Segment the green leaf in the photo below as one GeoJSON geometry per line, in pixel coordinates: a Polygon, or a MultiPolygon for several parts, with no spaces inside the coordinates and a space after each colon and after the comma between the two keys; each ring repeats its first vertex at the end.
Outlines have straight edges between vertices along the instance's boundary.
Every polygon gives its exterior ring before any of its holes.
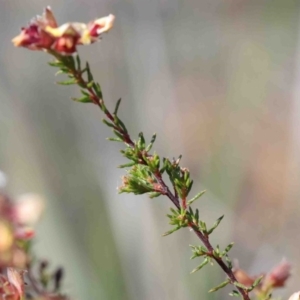
{"type": "Polygon", "coordinates": [[[93,81],[93,76],[90,70],[90,67],[88,61],[86,64],[87,73],[88,81],[89,82],[93,81]]]}
{"type": "Polygon", "coordinates": [[[134,166],[136,163],[135,162],[131,162],[126,164],[120,165],[119,164],[118,168],[125,168],[134,166]]]}
{"type": "Polygon", "coordinates": [[[64,60],[68,65],[68,67],[69,65],[71,69],[76,69],[75,65],[75,61],[73,56],[64,56],[64,60]]]}
{"type": "Polygon", "coordinates": [[[199,220],[199,227],[202,232],[207,233],[207,229],[206,224],[204,221],[199,220]]]}
{"type": "Polygon", "coordinates": [[[116,130],[113,130],[114,134],[123,141],[123,137],[121,133],[116,130]]]}
{"type": "Polygon", "coordinates": [[[93,103],[91,99],[90,100],[90,96],[84,96],[80,98],[73,98],[71,99],[77,102],[86,103],[93,103]]]}
{"type": "Polygon", "coordinates": [[[114,113],[112,114],[117,115],[119,107],[121,102],[121,98],[117,101],[114,111],[114,113]]]}
{"type": "Polygon", "coordinates": [[[251,291],[258,286],[264,277],[264,275],[262,275],[258,277],[254,282],[251,287],[250,289],[249,287],[249,291],[251,291]]]}
{"type": "Polygon", "coordinates": [[[81,74],[85,74],[83,73],[87,72],[87,68],[85,68],[81,70],[81,74]]]}
{"type": "Polygon", "coordinates": [[[89,82],[85,85],[89,88],[91,88],[93,86],[94,82],[92,81],[89,82]]]}
{"type": "Polygon", "coordinates": [[[248,290],[249,288],[248,287],[244,285],[239,282],[236,281],[232,283],[235,285],[235,286],[240,288],[244,290],[248,290]]]}
{"type": "Polygon", "coordinates": [[[77,69],[79,71],[81,71],[81,61],[79,55],[76,55],[77,69]]]}
{"type": "Polygon", "coordinates": [[[167,236],[180,229],[182,227],[177,227],[163,234],[162,236],[167,236]]]}
{"type": "Polygon", "coordinates": [[[148,194],[151,199],[161,196],[161,193],[159,192],[152,192],[148,193],[148,194]]]}
{"type": "Polygon", "coordinates": [[[77,83],[76,79],[72,79],[68,80],[59,82],[57,82],[57,84],[64,85],[72,85],[77,83]]]}
{"type": "Polygon", "coordinates": [[[54,61],[52,62],[48,62],[49,65],[53,67],[62,67],[65,65],[60,61],[54,61]]]}
{"type": "Polygon", "coordinates": [[[196,246],[190,245],[190,246],[193,250],[192,249],[193,253],[193,255],[189,258],[192,259],[193,259],[197,257],[203,256],[205,255],[206,257],[208,250],[203,246],[196,246]]]}
{"type": "Polygon", "coordinates": [[[213,255],[216,257],[220,257],[220,252],[219,245],[217,245],[215,249],[213,251],[213,255]]]}
{"type": "Polygon", "coordinates": [[[230,296],[239,297],[240,297],[240,293],[238,291],[234,290],[230,293],[229,294],[230,296]]]}
{"type": "Polygon", "coordinates": [[[187,202],[187,205],[191,205],[191,204],[202,196],[206,191],[207,190],[204,190],[202,191],[196,195],[190,200],[187,202]]]}
{"type": "Polygon", "coordinates": [[[198,271],[203,268],[206,264],[208,264],[209,261],[207,257],[203,260],[203,261],[199,266],[192,270],[191,274],[192,274],[198,271]]]}
{"type": "Polygon", "coordinates": [[[209,290],[208,293],[214,292],[224,287],[230,283],[230,279],[228,279],[226,280],[219,285],[209,290]]]}
{"type": "Polygon", "coordinates": [[[128,132],[126,127],[124,123],[118,118],[118,124],[123,130],[123,131],[127,133],[128,132]]]}
{"type": "Polygon", "coordinates": [[[159,169],[160,165],[160,158],[155,151],[152,156],[147,156],[147,154],[144,155],[144,160],[148,162],[148,165],[152,172],[154,173],[159,169]]]}
{"type": "Polygon", "coordinates": [[[233,247],[234,243],[233,242],[229,244],[224,250],[223,254],[228,253],[231,249],[233,247]]]}
{"type": "Polygon", "coordinates": [[[191,179],[187,180],[186,184],[187,188],[187,193],[186,194],[188,195],[192,188],[193,184],[193,180],[189,180],[191,179]]]}
{"type": "Polygon", "coordinates": [[[115,128],[115,125],[112,123],[111,123],[105,119],[102,119],[102,122],[108,126],[114,128],[115,128]]]}
{"type": "Polygon", "coordinates": [[[94,83],[93,88],[95,92],[100,99],[104,99],[103,98],[101,87],[99,83],[94,83]]]}
{"type": "Polygon", "coordinates": [[[215,223],[214,223],[213,227],[209,230],[208,231],[207,233],[210,234],[216,229],[224,217],[224,215],[220,217],[219,217],[215,223]]]}
{"type": "Polygon", "coordinates": [[[194,223],[198,224],[199,222],[199,211],[197,208],[194,214],[193,209],[192,211],[191,207],[189,207],[189,211],[191,216],[194,223]]]}
{"type": "Polygon", "coordinates": [[[144,150],[145,148],[145,140],[144,136],[142,132],[139,133],[139,138],[136,145],[137,145],[138,149],[140,150],[144,150]]]}
{"type": "Polygon", "coordinates": [[[81,93],[86,96],[89,96],[90,98],[90,94],[84,90],[82,89],[81,88],[81,93]]]}
{"type": "Polygon", "coordinates": [[[124,141],[120,138],[113,137],[109,138],[106,138],[107,140],[112,141],[118,142],[122,142],[124,141]]]}
{"type": "Polygon", "coordinates": [[[182,158],[182,155],[180,154],[177,159],[176,162],[177,167],[178,166],[182,158]]]}
{"type": "MultiPolygon", "coordinates": [[[[117,115],[114,115],[114,123],[119,126],[117,127],[121,127],[122,130],[127,133],[128,132],[126,127],[122,121],[121,121],[117,115]]],[[[105,110],[104,111],[105,113],[105,110]]]]}
{"type": "Polygon", "coordinates": [[[60,70],[56,72],[55,75],[56,76],[60,75],[61,74],[65,73],[65,71],[61,70],[60,70]]]}
{"type": "Polygon", "coordinates": [[[145,150],[148,152],[151,150],[154,143],[156,139],[156,133],[154,133],[151,139],[150,143],[146,148],[145,150]]]}
{"type": "Polygon", "coordinates": [[[228,268],[231,269],[232,269],[233,265],[232,267],[232,262],[228,255],[226,253],[225,258],[225,259],[227,263],[228,268]]]}

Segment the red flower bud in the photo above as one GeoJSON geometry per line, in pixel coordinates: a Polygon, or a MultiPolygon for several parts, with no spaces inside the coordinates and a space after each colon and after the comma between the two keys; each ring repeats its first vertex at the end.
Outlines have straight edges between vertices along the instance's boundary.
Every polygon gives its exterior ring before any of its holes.
{"type": "Polygon", "coordinates": [[[275,288],[284,286],[287,280],[290,276],[291,275],[290,270],[291,270],[291,266],[287,261],[283,260],[281,263],[276,266],[267,274],[265,279],[263,283],[263,289],[269,289],[270,287],[275,288]]]}

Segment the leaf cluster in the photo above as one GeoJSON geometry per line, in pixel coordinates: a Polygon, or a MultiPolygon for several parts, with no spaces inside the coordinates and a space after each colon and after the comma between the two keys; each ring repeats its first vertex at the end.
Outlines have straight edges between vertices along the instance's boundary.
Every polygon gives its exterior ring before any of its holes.
{"type": "Polygon", "coordinates": [[[128,174],[122,177],[122,184],[119,188],[119,193],[132,193],[136,195],[150,193],[150,197],[156,196],[156,194],[160,195],[160,193],[157,189],[158,184],[156,179],[153,175],[148,166],[137,164],[128,170],[128,174]]]}

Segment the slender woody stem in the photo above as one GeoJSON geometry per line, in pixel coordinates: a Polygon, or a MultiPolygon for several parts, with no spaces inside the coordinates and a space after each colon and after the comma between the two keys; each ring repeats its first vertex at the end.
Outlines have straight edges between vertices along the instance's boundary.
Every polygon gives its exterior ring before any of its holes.
{"type": "MultiPolygon", "coordinates": [[[[206,236],[196,228],[192,225],[190,226],[198,237],[206,247],[208,249],[209,253],[208,253],[210,257],[214,259],[216,262],[227,275],[230,280],[232,284],[237,283],[238,281],[235,276],[231,269],[227,266],[221,257],[218,257],[214,255],[214,249],[209,240],[208,236],[206,236]]],[[[248,291],[243,289],[239,287],[236,287],[242,296],[244,300],[250,300],[249,294],[248,291]]]]}
{"type": "MultiPolygon", "coordinates": [[[[113,128],[119,132],[123,136],[123,141],[130,147],[134,148],[135,144],[128,133],[115,122],[115,118],[105,106],[103,99],[98,96],[91,87],[89,87],[88,83],[82,76],[82,72],[80,72],[74,68],[69,68],[70,73],[72,74],[79,84],[80,86],[85,88],[89,92],[91,101],[101,109],[105,114],[108,119],[114,124],[113,128]]],[[[209,237],[201,232],[194,223],[189,223],[189,227],[192,228],[195,233],[205,246],[208,251],[207,255],[215,260],[215,261],[226,274],[230,280],[231,283],[235,285],[237,289],[240,293],[244,300],[250,300],[249,293],[248,291],[236,285],[238,282],[232,270],[226,264],[221,257],[216,256],[214,253],[214,249],[209,240],[209,237]]],[[[158,182],[161,186],[163,195],[167,196],[176,207],[177,209],[181,208],[179,199],[176,190],[173,194],[163,179],[161,173],[158,168],[153,174],[158,182]]],[[[143,159],[141,154],[141,164],[147,165],[147,162],[143,159]]],[[[61,58],[55,55],[55,57],[62,61],[61,58]]]]}

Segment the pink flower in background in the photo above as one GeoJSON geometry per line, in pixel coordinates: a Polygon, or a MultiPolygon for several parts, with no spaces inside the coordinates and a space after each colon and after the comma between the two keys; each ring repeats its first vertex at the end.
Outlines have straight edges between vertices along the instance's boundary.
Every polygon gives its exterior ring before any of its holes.
{"type": "Polygon", "coordinates": [[[291,264],[286,261],[287,260],[281,260],[283,261],[276,266],[267,274],[265,280],[264,278],[263,288],[267,289],[270,287],[274,288],[283,287],[290,276],[291,275],[290,270],[291,272],[291,264]]]}
{"type": "Polygon", "coordinates": [[[1,299],[17,300],[21,300],[24,299],[24,287],[23,272],[20,272],[13,268],[7,268],[7,277],[3,275],[0,275],[0,291],[1,299]]]}
{"type": "Polygon", "coordinates": [[[23,273],[16,270],[12,268],[8,268],[7,271],[7,277],[10,284],[13,285],[16,290],[19,297],[22,298],[24,294],[24,286],[23,273]]]}
{"type": "Polygon", "coordinates": [[[34,237],[35,233],[33,226],[40,218],[44,209],[44,200],[39,196],[35,194],[27,194],[21,195],[15,202],[7,196],[0,193],[0,270],[7,267],[13,267],[24,268],[28,262],[28,256],[25,248],[21,247],[34,237]]]}
{"type": "Polygon", "coordinates": [[[43,198],[36,194],[28,193],[30,194],[24,194],[18,197],[13,209],[14,211],[14,217],[16,222],[21,225],[32,225],[38,222],[44,210],[45,206],[45,202],[43,198]]]}
{"type": "Polygon", "coordinates": [[[248,274],[243,270],[239,268],[235,268],[234,270],[234,274],[237,280],[242,284],[248,287],[250,287],[254,282],[256,278],[253,276],[251,276],[248,274]]]}

